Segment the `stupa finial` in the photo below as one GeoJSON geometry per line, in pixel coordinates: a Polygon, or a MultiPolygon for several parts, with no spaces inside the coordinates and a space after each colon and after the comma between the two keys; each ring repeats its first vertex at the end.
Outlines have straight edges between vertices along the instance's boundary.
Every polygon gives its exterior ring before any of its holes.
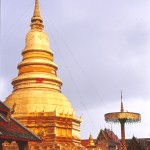
{"type": "Polygon", "coordinates": [[[88,146],[95,146],[95,145],[91,132],[89,138],[89,142],[88,146]]]}
{"type": "Polygon", "coordinates": [[[122,90],[121,92],[121,112],[124,112],[124,110],[122,98],[122,90]]]}
{"type": "Polygon", "coordinates": [[[39,5],[39,1],[37,0],[35,0],[35,7],[33,17],[40,17],[40,12],[39,5]]]}
{"type": "Polygon", "coordinates": [[[31,28],[43,29],[44,25],[43,24],[43,20],[40,14],[39,0],[35,0],[35,5],[33,17],[31,19],[31,28]]]}

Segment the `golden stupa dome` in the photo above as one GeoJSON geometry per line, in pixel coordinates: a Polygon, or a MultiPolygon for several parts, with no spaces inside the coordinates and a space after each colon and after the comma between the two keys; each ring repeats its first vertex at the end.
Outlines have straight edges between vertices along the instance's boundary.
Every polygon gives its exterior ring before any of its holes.
{"type": "Polygon", "coordinates": [[[61,93],[51,91],[47,90],[41,90],[40,88],[38,89],[27,89],[15,91],[6,99],[5,104],[11,107],[12,107],[14,103],[16,103],[15,114],[23,116],[23,115],[27,115],[28,113],[43,112],[54,112],[54,111],[58,114],[62,114],[60,113],[67,114],[73,114],[73,110],[67,98],[61,93]]]}
{"type": "Polygon", "coordinates": [[[49,113],[54,112],[59,115],[63,113],[64,114],[73,115],[74,110],[73,109],[70,102],[68,100],[61,92],[62,81],[57,77],[57,71],[58,67],[53,61],[53,53],[50,48],[47,34],[44,32],[43,27],[44,29],[43,21],[40,15],[38,0],[35,0],[35,7],[34,14],[31,20],[31,30],[27,34],[26,39],[26,43],[25,47],[22,52],[23,57],[22,62],[18,64],[18,68],[19,72],[17,78],[13,79],[12,84],[14,89],[12,93],[6,99],[5,104],[11,108],[15,102],[16,104],[15,113],[14,115],[20,116],[24,116],[30,113],[38,112],[36,113],[45,112],[49,113]]]}

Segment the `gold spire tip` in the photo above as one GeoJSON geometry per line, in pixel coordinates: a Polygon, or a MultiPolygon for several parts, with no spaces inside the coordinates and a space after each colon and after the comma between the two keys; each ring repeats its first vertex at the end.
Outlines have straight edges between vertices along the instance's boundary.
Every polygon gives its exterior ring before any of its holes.
{"type": "Polygon", "coordinates": [[[35,7],[33,17],[40,17],[40,12],[39,5],[39,1],[37,0],[35,0],[35,7]]]}
{"type": "Polygon", "coordinates": [[[44,27],[42,18],[40,14],[39,0],[35,0],[35,4],[33,16],[31,19],[31,27],[34,28],[43,28],[44,27]]]}

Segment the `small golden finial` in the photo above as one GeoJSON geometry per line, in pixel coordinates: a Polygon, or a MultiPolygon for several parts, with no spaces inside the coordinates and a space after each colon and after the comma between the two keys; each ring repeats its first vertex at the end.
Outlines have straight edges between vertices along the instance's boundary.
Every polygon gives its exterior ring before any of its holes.
{"type": "Polygon", "coordinates": [[[44,27],[42,18],[40,14],[39,1],[37,0],[35,0],[35,5],[33,17],[31,19],[31,28],[33,29],[34,28],[39,29],[43,29],[43,27],[44,27]]]}
{"type": "Polygon", "coordinates": [[[124,110],[122,98],[122,90],[121,92],[121,112],[124,112],[124,110]]]}
{"type": "Polygon", "coordinates": [[[90,132],[89,141],[88,147],[89,146],[95,146],[95,144],[92,136],[90,132]]]}

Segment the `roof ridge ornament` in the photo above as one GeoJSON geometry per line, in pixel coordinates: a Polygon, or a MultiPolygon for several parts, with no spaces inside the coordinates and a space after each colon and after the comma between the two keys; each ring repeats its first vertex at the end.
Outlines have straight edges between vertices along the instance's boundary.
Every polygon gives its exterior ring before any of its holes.
{"type": "Polygon", "coordinates": [[[16,103],[14,103],[12,107],[9,111],[6,116],[6,119],[9,123],[10,121],[11,116],[15,111],[16,103]]]}

